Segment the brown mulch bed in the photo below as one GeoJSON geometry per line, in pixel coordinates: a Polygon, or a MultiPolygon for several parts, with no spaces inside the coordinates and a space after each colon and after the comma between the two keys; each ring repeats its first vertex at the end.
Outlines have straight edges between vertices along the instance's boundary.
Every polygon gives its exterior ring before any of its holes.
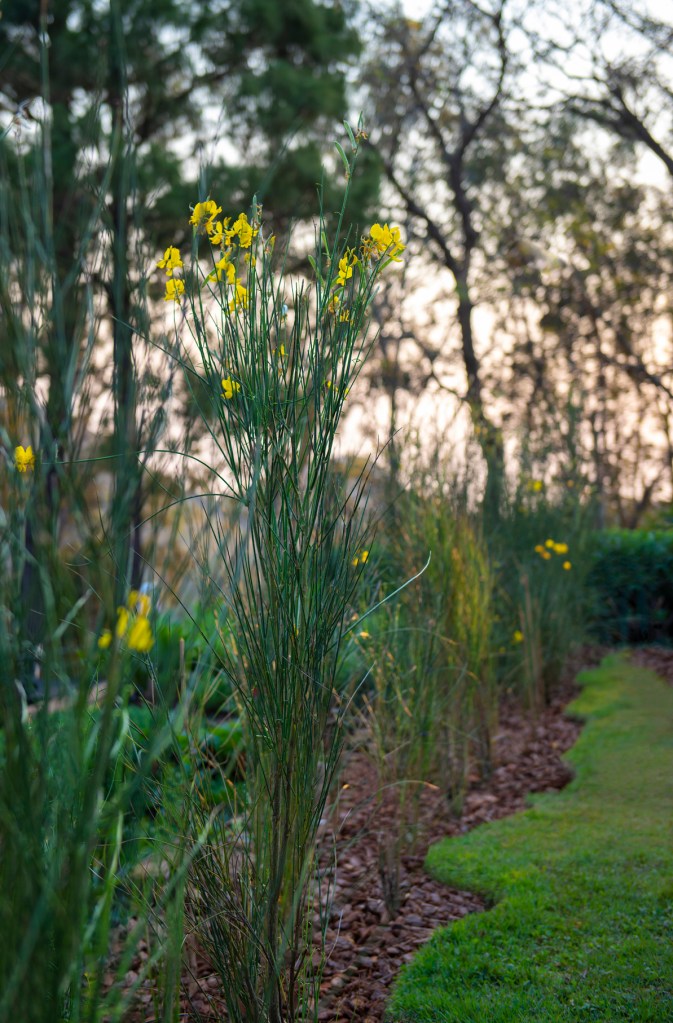
{"type": "Polygon", "coordinates": [[[562,789],[573,776],[569,767],[560,756],[575,743],[581,725],[564,716],[564,708],[577,691],[568,681],[559,690],[550,706],[533,723],[512,700],[502,708],[494,747],[496,768],[487,782],[473,774],[460,817],[452,816],[443,793],[426,788],[422,795],[417,854],[403,856],[400,883],[400,909],[391,919],[385,907],[378,867],[379,849],[386,839],[386,827],[378,822],[367,799],[375,784],[375,771],[360,754],[346,768],[344,780],[349,786],[340,799],[339,844],[354,843],[339,856],[330,930],[327,935],[328,960],[323,974],[319,1018],[327,1023],[350,1019],[371,1023],[380,1022],[392,981],[401,967],[430,936],[435,928],[485,908],[483,900],[475,894],[455,890],[430,878],[422,867],[427,846],[445,836],[461,834],[483,823],[523,810],[529,793],[562,789]]]}
{"type": "MultiPolygon", "coordinates": [[[[386,822],[390,820],[390,801],[378,799],[375,766],[361,753],[353,754],[344,767],[338,801],[326,815],[321,862],[328,863],[337,849],[337,870],[331,881],[333,898],[326,940],[327,960],[322,977],[319,1018],[324,1023],[353,1020],[363,1023],[380,1023],[392,981],[401,967],[438,926],[486,908],[480,896],[450,888],[431,879],[422,868],[427,847],[442,837],[461,834],[486,821],[495,820],[524,809],[528,793],[562,789],[573,776],[570,767],[560,758],[576,741],[581,725],[563,714],[565,706],[577,693],[574,679],[582,668],[598,663],[605,650],[586,647],[576,653],[549,707],[534,722],[512,698],[504,702],[494,743],[494,769],[488,781],[471,774],[461,814],[452,817],[444,794],[427,786],[421,795],[416,848],[402,857],[399,884],[399,909],[392,916],[385,907],[379,867],[379,851],[386,840],[386,822]]],[[[182,1020],[198,1023],[224,1018],[217,994],[219,981],[199,952],[191,953],[191,972],[183,981],[182,1020]]],[[[129,1023],[147,1023],[155,1019],[149,990],[141,989],[136,1011],[127,1017],[129,1023]]],[[[669,662],[669,678],[673,679],[673,652],[669,662]]]]}

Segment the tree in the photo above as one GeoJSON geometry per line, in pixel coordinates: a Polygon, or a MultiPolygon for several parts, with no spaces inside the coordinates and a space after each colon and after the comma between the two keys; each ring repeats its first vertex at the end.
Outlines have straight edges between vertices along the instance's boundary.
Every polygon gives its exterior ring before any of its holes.
{"type": "MultiPolygon", "coordinates": [[[[353,22],[356,3],[320,3],[315,0],[288,0],[280,5],[273,0],[220,0],[220,4],[206,5],[214,22],[226,26],[226,30],[203,33],[202,50],[207,69],[203,76],[208,88],[221,83],[226,104],[226,115],[221,126],[222,137],[245,159],[213,160],[208,177],[224,195],[231,194],[247,204],[255,193],[261,202],[269,202],[275,225],[282,234],[290,223],[313,215],[317,185],[322,181],[326,187],[325,210],[340,208],[343,187],[323,173],[324,144],[333,138],[334,125],[342,120],[347,110],[345,69],[361,54],[362,46],[353,22]]],[[[350,215],[359,221],[377,196],[377,171],[374,162],[360,159],[356,193],[351,197],[350,215]]]]}
{"type": "Polygon", "coordinates": [[[635,153],[618,144],[587,145],[586,124],[559,112],[545,119],[511,183],[509,206],[516,228],[503,245],[495,267],[509,283],[498,308],[498,344],[509,379],[507,401],[513,418],[523,419],[528,447],[546,456],[558,475],[589,480],[597,491],[603,522],[610,516],[631,526],[642,516],[670,473],[665,435],[673,389],[671,372],[670,293],[673,269],[673,234],[670,229],[671,199],[667,192],[638,179],[635,153]]]}
{"type": "MultiPolygon", "coordinates": [[[[186,166],[179,139],[191,138],[194,153],[211,130],[207,114],[222,104],[228,113],[226,138],[240,141],[233,166],[216,165],[208,175],[208,185],[229,202],[249,203],[253,191],[263,195],[272,179],[274,202],[285,222],[302,211],[295,199],[310,175],[312,192],[320,177],[317,158],[322,130],[345,107],[343,67],[358,50],[357,36],[348,24],[349,8],[299,0],[281,6],[261,0],[198,0],[186,7],[175,0],[7,0],[0,23],[0,47],[4,54],[0,107],[24,127],[20,137],[11,131],[3,138],[7,190],[25,181],[24,195],[36,200],[29,213],[35,232],[24,239],[17,219],[13,239],[12,266],[34,257],[29,247],[42,238],[43,322],[36,324],[29,347],[46,382],[46,408],[39,414],[42,472],[36,476],[34,505],[58,545],[61,513],[81,448],[81,416],[95,402],[95,393],[82,403],[83,388],[100,392],[111,385],[114,400],[113,437],[108,449],[114,459],[115,491],[111,513],[118,604],[129,582],[137,586],[143,569],[140,530],[144,497],[141,451],[155,444],[170,388],[170,376],[153,384],[142,350],[151,329],[144,270],[187,219],[188,207],[205,187],[186,166]],[[113,347],[112,374],[96,375],[92,347],[101,317],[109,326],[113,347]],[[153,385],[156,415],[149,420],[139,413],[139,395],[153,385]]],[[[25,388],[36,372],[16,372],[14,342],[0,357],[1,384],[8,394],[25,388]]],[[[0,294],[6,321],[21,335],[20,308],[8,291],[0,294]]],[[[5,191],[7,209],[14,204],[5,191]]]]}
{"type": "Polygon", "coordinates": [[[486,392],[482,359],[474,333],[475,277],[484,267],[484,231],[489,209],[509,158],[506,112],[507,83],[511,63],[505,19],[505,0],[497,0],[483,8],[469,0],[450,4],[436,3],[422,22],[407,19],[396,9],[378,18],[378,37],[375,54],[368,62],[363,75],[368,91],[373,143],[380,157],[383,171],[406,215],[417,223],[418,241],[430,266],[443,268],[450,276],[459,332],[459,343],[466,381],[464,397],[488,467],[484,507],[497,515],[504,464],[503,438],[492,416],[486,392]]]}
{"type": "Polygon", "coordinates": [[[673,19],[651,16],[642,5],[631,0],[594,0],[586,9],[580,29],[568,27],[568,46],[572,49],[576,71],[569,72],[564,58],[556,55],[556,62],[565,64],[565,105],[570,112],[596,124],[628,145],[651,153],[673,178],[673,119],[670,112],[670,104],[673,97],[673,67],[669,51],[673,40],[673,19]]]}
{"type": "MultiPolygon", "coordinates": [[[[672,26],[648,17],[627,0],[599,0],[576,9],[514,3],[461,3],[436,3],[423,21],[410,21],[395,7],[377,19],[376,53],[365,68],[373,139],[389,183],[405,217],[414,225],[411,241],[425,257],[428,270],[448,273],[455,314],[441,345],[433,346],[427,326],[391,331],[405,346],[413,341],[420,356],[418,382],[450,393],[451,354],[458,348],[467,384],[463,393],[489,470],[485,501],[497,509],[504,459],[502,428],[531,451],[590,479],[598,490],[605,513],[630,522],[643,514],[669,474],[664,452],[670,450],[669,301],[671,271],[668,197],[640,177],[640,157],[649,149],[666,168],[673,134],[664,99],[673,93],[666,47],[672,26]],[[475,326],[475,310],[481,306],[492,320],[481,336],[475,326]],[[517,31],[516,54],[510,40],[517,31]]],[[[395,402],[406,384],[395,376],[395,402]]]]}

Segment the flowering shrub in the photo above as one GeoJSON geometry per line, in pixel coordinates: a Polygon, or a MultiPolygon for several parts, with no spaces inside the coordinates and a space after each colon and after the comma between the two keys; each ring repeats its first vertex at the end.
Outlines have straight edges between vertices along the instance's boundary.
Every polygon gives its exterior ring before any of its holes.
{"type": "MultiPolygon", "coordinates": [[[[224,787],[228,799],[211,818],[212,800],[196,784],[189,816],[193,837],[207,835],[192,870],[194,896],[188,910],[220,975],[230,1019],[256,1023],[306,1018],[315,1005],[320,973],[312,967],[311,936],[317,881],[314,856],[318,828],[342,743],[341,718],[348,703],[336,672],[344,637],[354,627],[351,602],[369,554],[361,479],[348,493],[332,467],[332,454],[344,403],[368,353],[368,310],[379,274],[405,250],[397,226],[374,224],[355,247],[338,233],[330,246],[321,220],[310,280],[289,280],[258,203],[233,218],[210,196],[194,204],[189,222],[194,234],[190,261],[171,244],[156,265],[166,276],[166,301],[179,302],[191,335],[182,345],[181,360],[188,386],[197,381],[201,415],[212,444],[211,475],[218,498],[207,513],[217,557],[206,556],[199,564],[221,596],[214,611],[236,640],[219,648],[220,668],[232,687],[245,745],[245,786],[224,787]]],[[[354,152],[346,171],[349,179],[359,144],[348,128],[354,152]]]]}

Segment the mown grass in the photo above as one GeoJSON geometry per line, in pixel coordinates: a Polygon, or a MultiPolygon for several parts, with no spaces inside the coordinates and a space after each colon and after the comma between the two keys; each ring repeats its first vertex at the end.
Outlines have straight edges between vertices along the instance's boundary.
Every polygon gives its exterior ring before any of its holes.
{"type": "Polygon", "coordinates": [[[395,987],[386,1018],[397,1023],[440,1021],[447,1023],[529,1023],[536,1021],[648,1021],[664,1023],[673,1019],[673,691],[652,674],[613,655],[600,668],[580,677],[584,690],[570,710],[586,719],[586,726],[569,757],[577,772],[574,781],[561,793],[536,797],[527,812],[480,828],[459,839],[446,839],[431,848],[426,863],[431,873],[445,883],[483,893],[494,907],[440,930],[403,971],[395,987]]]}

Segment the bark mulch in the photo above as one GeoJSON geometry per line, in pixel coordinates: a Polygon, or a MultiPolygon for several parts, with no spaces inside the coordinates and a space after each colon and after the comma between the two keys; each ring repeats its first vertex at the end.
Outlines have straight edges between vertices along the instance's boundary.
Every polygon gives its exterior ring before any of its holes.
{"type": "MultiPolygon", "coordinates": [[[[348,786],[339,799],[340,826],[337,832],[337,847],[352,845],[339,855],[327,948],[328,958],[322,978],[319,1019],[325,1023],[348,1020],[376,1023],[381,1022],[391,983],[401,967],[437,927],[486,908],[480,896],[450,888],[430,878],[422,868],[428,845],[446,836],[459,835],[481,824],[523,810],[529,793],[562,789],[572,778],[572,770],[560,757],[575,743],[581,724],[563,715],[565,706],[578,693],[569,673],[546,710],[533,722],[512,699],[501,708],[499,727],[494,744],[495,769],[487,782],[472,774],[460,817],[451,814],[444,794],[427,788],[423,790],[416,854],[402,856],[399,910],[391,918],[384,904],[378,852],[385,846],[390,809],[384,802],[377,815],[371,804],[376,772],[360,754],[347,765],[344,781],[348,786]]],[[[585,663],[573,669],[572,679],[585,663]]]]}
{"type": "MultiPolygon", "coordinates": [[[[392,815],[390,799],[380,799],[374,766],[363,753],[354,753],[343,768],[339,798],[324,820],[321,859],[328,873],[336,855],[337,868],[330,878],[332,897],[318,1019],[324,1023],[353,1020],[363,1023],[380,1023],[391,984],[400,968],[437,927],[487,907],[477,895],[452,889],[431,879],[422,869],[427,846],[445,836],[458,835],[484,823],[525,809],[527,794],[563,789],[573,774],[561,757],[576,741],[581,725],[564,714],[564,708],[577,692],[574,680],[578,671],[599,661],[605,650],[585,647],[576,654],[548,708],[533,721],[512,698],[504,701],[494,742],[494,769],[488,781],[472,774],[460,816],[452,815],[443,793],[425,786],[421,796],[415,850],[402,856],[399,880],[399,908],[392,915],[385,906],[378,854],[392,838],[389,828],[392,815]]],[[[194,949],[189,974],[183,978],[182,1020],[201,1023],[224,1018],[223,1008],[217,996],[219,981],[203,956],[194,949]]],[[[154,1019],[150,991],[142,988],[135,1012],[127,1017],[129,1023],[147,1023],[154,1019]]],[[[669,663],[669,678],[673,679],[673,651],[669,663]]]]}

